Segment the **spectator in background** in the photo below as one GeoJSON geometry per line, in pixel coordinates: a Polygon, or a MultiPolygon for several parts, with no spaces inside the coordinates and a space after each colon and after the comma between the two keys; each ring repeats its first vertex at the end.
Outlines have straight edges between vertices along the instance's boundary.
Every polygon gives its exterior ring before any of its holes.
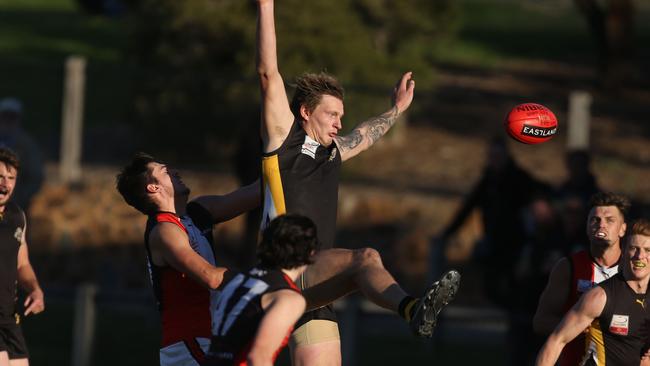
{"type": "MultiPolygon", "coordinates": [[[[561,217],[552,204],[550,197],[540,196],[533,201],[526,213],[526,227],[527,238],[515,267],[514,285],[511,292],[518,294],[510,300],[510,321],[509,334],[512,347],[509,357],[510,365],[526,366],[534,364],[537,352],[544,342],[544,337],[538,335],[533,332],[533,319],[537,306],[537,301],[546,284],[549,275],[555,263],[567,253],[563,236],[561,217]]],[[[583,217],[581,223],[585,223],[583,217]]]]}
{"type": "MultiPolygon", "coordinates": [[[[508,353],[510,365],[527,365],[533,362],[536,349],[541,342],[536,340],[531,328],[538,293],[532,294],[533,286],[528,281],[540,282],[540,277],[545,278],[542,272],[547,258],[552,252],[548,243],[553,242],[557,232],[557,220],[549,201],[552,191],[551,187],[537,180],[517,165],[509,151],[505,139],[497,136],[490,141],[487,150],[487,160],[481,178],[467,197],[455,217],[437,238],[436,242],[445,243],[461,226],[474,209],[479,209],[482,215],[484,235],[474,255],[482,267],[486,297],[493,303],[507,310],[510,325],[508,334],[510,349],[508,353]],[[519,295],[513,297],[513,292],[519,295]]],[[[544,283],[541,279],[540,292],[544,283]]]]}
{"type": "Polygon", "coordinates": [[[583,207],[587,207],[590,197],[600,191],[595,177],[591,171],[590,165],[591,161],[589,153],[584,150],[573,150],[568,152],[565,157],[565,166],[568,176],[566,181],[559,187],[559,196],[563,199],[570,197],[575,197],[579,198],[583,204],[583,207]]]}
{"type": "Polygon", "coordinates": [[[42,185],[44,177],[44,166],[41,152],[39,147],[33,138],[23,129],[22,125],[23,109],[22,104],[17,98],[5,98],[0,101],[0,147],[6,147],[12,149],[21,158],[21,171],[12,200],[27,212],[33,196],[39,191],[42,185]]]}
{"type": "Polygon", "coordinates": [[[591,160],[589,153],[585,150],[573,150],[567,152],[565,156],[565,168],[567,172],[567,178],[559,187],[557,193],[558,207],[561,212],[564,249],[568,254],[582,250],[587,249],[589,245],[589,241],[584,230],[584,217],[588,215],[590,197],[599,192],[599,187],[589,165],[591,160]]]}
{"type": "Polygon", "coordinates": [[[485,168],[479,181],[465,200],[454,218],[438,237],[442,243],[446,242],[461,226],[474,209],[478,208],[482,215],[484,235],[482,240],[483,248],[479,248],[477,255],[482,263],[486,264],[484,268],[485,274],[487,295],[493,303],[505,306],[509,305],[509,294],[513,284],[514,274],[514,261],[519,258],[526,239],[526,231],[523,212],[534,200],[551,190],[546,185],[538,181],[516,164],[507,147],[505,140],[496,136],[489,143],[485,168]]]}
{"type": "Polygon", "coordinates": [[[589,240],[584,228],[584,218],[587,217],[589,209],[588,203],[583,202],[582,197],[572,195],[563,197],[559,204],[562,232],[562,243],[565,255],[568,255],[589,248],[589,240]]]}

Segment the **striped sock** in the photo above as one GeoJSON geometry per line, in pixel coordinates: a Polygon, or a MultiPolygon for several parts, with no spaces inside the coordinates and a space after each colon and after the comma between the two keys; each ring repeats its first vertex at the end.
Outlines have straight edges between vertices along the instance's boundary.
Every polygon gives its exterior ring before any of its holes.
{"type": "Polygon", "coordinates": [[[407,295],[400,303],[398,309],[399,315],[405,319],[408,323],[411,320],[415,306],[413,306],[417,303],[418,299],[414,297],[410,296],[407,295]]]}

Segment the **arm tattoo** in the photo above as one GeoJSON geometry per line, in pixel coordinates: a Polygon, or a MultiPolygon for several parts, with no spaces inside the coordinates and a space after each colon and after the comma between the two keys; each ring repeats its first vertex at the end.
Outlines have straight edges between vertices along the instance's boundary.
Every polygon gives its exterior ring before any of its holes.
{"type": "Polygon", "coordinates": [[[388,131],[395,123],[400,114],[396,106],[391,109],[391,110],[379,116],[367,120],[361,123],[357,126],[346,136],[337,136],[336,140],[339,150],[343,153],[354,149],[363,143],[367,144],[364,149],[372,145],[388,131]]]}
{"type": "Polygon", "coordinates": [[[359,145],[363,139],[359,130],[355,128],[351,133],[345,136],[337,136],[336,140],[339,149],[343,152],[353,149],[359,145]]]}
{"type": "Polygon", "coordinates": [[[398,109],[395,107],[389,111],[379,116],[375,117],[363,122],[359,127],[363,128],[363,127],[367,128],[367,136],[369,140],[369,145],[373,144],[381,137],[393,126],[397,119],[399,115],[398,109]]]}

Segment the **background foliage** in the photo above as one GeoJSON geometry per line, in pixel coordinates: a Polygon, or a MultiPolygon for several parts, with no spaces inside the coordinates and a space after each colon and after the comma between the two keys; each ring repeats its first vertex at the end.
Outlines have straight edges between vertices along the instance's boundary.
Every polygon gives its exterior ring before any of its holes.
{"type": "MultiPolygon", "coordinates": [[[[259,120],[259,101],[254,61],[256,13],[254,1],[228,0],[143,0],[131,2],[133,31],[131,48],[136,74],[134,80],[134,122],[145,131],[157,130],[160,139],[179,147],[180,156],[168,156],[178,160],[186,150],[210,156],[222,156],[233,149],[232,138],[259,120]]],[[[311,0],[308,7],[300,0],[289,0],[276,3],[279,63],[287,85],[297,75],[306,71],[327,71],[339,77],[346,87],[348,104],[346,120],[354,124],[362,118],[381,113],[388,108],[391,88],[402,73],[408,70],[414,71],[418,81],[418,88],[425,90],[431,87],[434,74],[431,63],[431,48],[426,46],[453,33],[456,11],[451,1],[410,0],[406,1],[362,0],[311,0]]],[[[160,147],[160,140],[149,142],[160,147]]]]}

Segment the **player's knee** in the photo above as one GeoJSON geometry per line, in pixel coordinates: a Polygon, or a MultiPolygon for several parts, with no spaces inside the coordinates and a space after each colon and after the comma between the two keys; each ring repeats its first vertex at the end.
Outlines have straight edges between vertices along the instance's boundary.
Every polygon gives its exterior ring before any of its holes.
{"type": "Polygon", "coordinates": [[[358,249],[354,251],[354,257],[355,267],[360,268],[358,267],[371,266],[382,265],[381,257],[378,251],[372,248],[361,248],[363,249],[358,249]]]}

